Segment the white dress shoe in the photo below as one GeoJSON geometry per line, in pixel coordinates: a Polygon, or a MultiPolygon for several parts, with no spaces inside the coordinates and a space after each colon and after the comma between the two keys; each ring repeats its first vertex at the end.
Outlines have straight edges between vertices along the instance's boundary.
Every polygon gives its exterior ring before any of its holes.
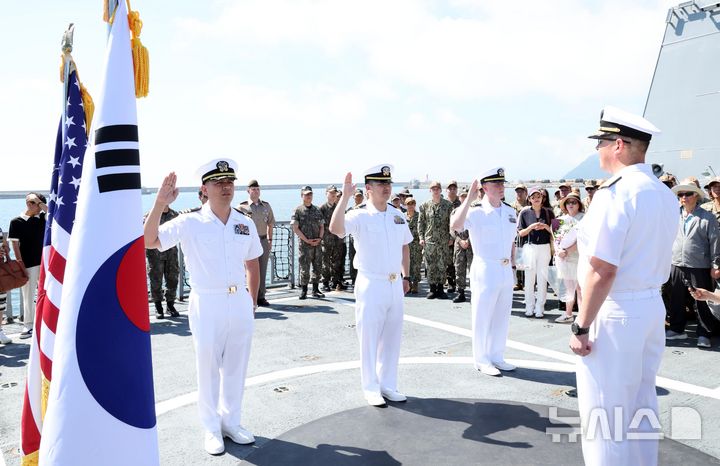
{"type": "Polygon", "coordinates": [[[501,371],[514,371],[517,367],[513,365],[504,361],[500,361],[502,362],[493,362],[494,366],[501,371]]]}
{"type": "Polygon", "coordinates": [[[526,317],[532,317],[534,313],[534,311],[531,307],[530,309],[526,309],[525,314],[526,317]]]}
{"type": "Polygon", "coordinates": [[[365,397],[368,403],[372,406],[385,406],[386,402],[382,395],[379,393],[370,393],[365,395],[365,397]]]}
{"type": "Polygon", "coordinates": [[[0,344],[2,344],[4,345],[12,343],[12,341],[0,328],[0,344]]]}
{"type": "Polygon", "coordinates": [[[225,448],[222,436],[220,432],[206,432],[205,436],[204,445],[206,452],[212,455],[218,455],[224,452],[225,448]]]}
{"type": "Polygon", "coordinates": [[[492,376],[498,376],[502,374],[500,372],[494,365],[490,364],[484,364],[480,366],[478,370],[484,374],[492,376]]]}
{"type": "Polygon", "coordinates": [[[381,393],[384,398],[390,401],[397,402],[403,402],[407,401],[407,397],[403,394],[395,390],[382,390],[381,393]]]}
{"type": "Polygon", "coordinates": [[[241,426],[239,424],[238,426],[223,428],[222,431],[222,436],[230,438],[234,442],[238,444],[243,445],[254,443],[255,439],[253,435],[248,431],[241,426]]]}

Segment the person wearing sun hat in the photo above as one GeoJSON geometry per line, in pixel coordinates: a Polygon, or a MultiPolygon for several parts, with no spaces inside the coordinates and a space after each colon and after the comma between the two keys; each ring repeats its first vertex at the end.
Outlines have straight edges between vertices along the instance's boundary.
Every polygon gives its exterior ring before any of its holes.
{"type": "Polygon", "coordinates": [[[701,205],[702,208],[712,213],[716,216],[716,218],[720,223],[720,175],[710,180],[704,187],[708,195],[709,201],[701,205]]]}
{"type": "Polygon", "coordinates": [[[473,252],[470,279],[472,318],[472,349],[475,368],[484,374],[492,376],[500,376],[502,371],[511,371],[516,368],[504,359],[512,303],[514,254],[517,220],[515,210],[501,200],[504,196],[505,170],[499,166],[484,171],[472,184],[467,197],[451,217],[450,228],[457,233],[467,229],[473,252]],[[476,198],[481,185],[485,195],[479,205],[471,208],[472,203],[476,198]]]}
{"type": "Polygon", "coordinates": [[[166,250],[180,243],[189,273],[191,290],[188,316],[196,357],[198,410],[205,433],[205,450],[212,455],[224,452],[223,436],[241,445],[255,442],[254,436],[240,425],[243,394],[254,326],[254,314],[260,277],[258,259],[263,252],[255,223],[241,212],[231,207],[238,165],[232,159],[220,158],[204,164],[198,171],[203,193],[209,200],[200,208],[159,225],[162,210],[176,199],[179,193],[175,173],[170,173],[159,188],[155,202],[145,221],[144,236],[146,248],[166,250]]]}
{"type": "Polygon", "coordinates": [[[578,305],[582,300],[581,291],[578,286],[577,269],[579,256],[577,250],[577,227],[584,214],[584,207],[579,195],[571,193],[559,201],[560,207],[566,213],[558,218],[559,225],[555,235],[555,262],[558,272],[558,276],[563,282],[562,293],[558,290],[558,299],[565,304],[564,313],[554,320],[558,323],[573,323],[573,308],[577,297],[578,305]]]}
{"type": "Polygon", "coordinates": [[[579,256],[577,273],[582,292],[582,301],[575,322],[571,325],[570,348],[578,356],[576,370],[579,413],[583,427],[590,426],[598,409],[602,409],[609,425],[621,427],[613,436],[591,435],[592,429],[584,429],[581,438],[585,463],[596,465],[634,464],[655,465],[658,461],[658,443],[655,429],[644,423],[639,427],[640,436],[634,437],[627,434],[628,420],[642,409],[649,410],[659,417],[655,382],[665,344],[664,333],[665,311],[659,289],[669,276],[673,241],[677,227],[677,200],[655,175],[650,164],[644,162],[651,139],[661,131],[645,118],[608,105],[601,113],[599,129],[588,138],[595,139],[601,169],[611,174],[594,195],[592,205],[578,226],[577,243],[579,256]]]}
{"type": "MultiPolygon", "coordinates": [[[[681,205],[679,230],[673,246],[672,255],[672,266],[669,279],[670,297],[668,308],[668,316],[669,328],[666,332],[666,339],[671,340],[686,339],[685,327],[687,319],[685,310],[687,299],[690,295],[686,283],[688,279],[694,288],[712,289],[714,280],[720,279],[720,270],[715,269],[713,265],[720,262],[720,238],[718,222],[714,215],[698,205],[704,194],[702,190],[690,179],[686,179],[671,189],[677,196],[681,205]]],[[[696,305],[698,321],[696,333],[698,337],[697,347],[709,348],[711,344],[710,337],[720,334],[720,323],[715,319],[705,301],[697,301],[696,305]]]]}

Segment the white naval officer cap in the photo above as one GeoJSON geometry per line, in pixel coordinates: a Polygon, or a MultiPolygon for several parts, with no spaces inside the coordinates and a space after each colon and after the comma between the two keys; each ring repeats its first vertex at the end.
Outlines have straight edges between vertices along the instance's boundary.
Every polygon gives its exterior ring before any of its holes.
{"type": "Polygon", "coordinates": [[[500,167],[494,167],[482,172],[478,178],[481,183],[496,181],[505,181],[505,175],[504,168],[500,167]]]}
{"type": "Polygon", "coordinates": [[[196,175],[200,177],[203,184],[208,181],[224,179],[228,178],[234,181],[236,178],[236,173],[238,166],[234,160],[227,158],[217,158],[219,159],[214,159],[204,164],[197,169],[196,175]]]}
{"type": "Polygon", "coordinates": [[[587,137],[593,139],[605,139],[614,136],[618,137],[623,136],[636,139],[643,141],[650,141],[653,135],[662,132],[656,126],[644,118],[613,106],[606,106],[601,112],[599,130],[594,134],[587,137]]]}
{"type": "Polygon", "coordinates": [[[385,163],[383,164],[376,165],[365,170],[363,174],[365,179],[366,184],[372,181],[376,182],[387,183],[392,183],[392,172],[394,169],[393,165],[385,163]]]}

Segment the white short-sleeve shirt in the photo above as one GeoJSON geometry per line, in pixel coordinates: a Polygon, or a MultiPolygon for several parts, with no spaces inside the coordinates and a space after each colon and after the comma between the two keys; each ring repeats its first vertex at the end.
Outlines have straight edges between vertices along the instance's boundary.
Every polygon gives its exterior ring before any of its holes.
{"type": "Polygon", "coordinates": [[[181,215],[159,226],[160,250],[166,250],[180,243],[189,273],[190,284],[193,289],[220,289],[232,286],[245,287],[245,261],[259,257],[263,252],[254,222],[233,208],[226,224],[219,220],[206,203],[202,208],[196,211],[181,215]]]}
{"type": "Polygon", "coordinates": [[[579,224],[577,245],[580,258],[578,266],[578,279],[582,282],[588,274],[590,257],[595,257],[618,267],[611,292],[644,290],[658,288],[668,279],[671,263],[672,245],[677,232],[677,213],[678,201],[671,191],[653,175],[651,165],[635,164],[624,168],[610,179],[596,192],[591,207],[579,224]]]}
{"type": "Polygon", "coordinates": [[[486,196],[478,206],[470,208],[463,227],[468,231],[474,257],[487,260],[496,260],[511,259],[512,249],[517,232],[517,218],[515,209],[503,203],[498,209],[491,205],[486,196]]]}
{"type": "Polygon", "coordinates": [[[345,217],[345,232],[353,236],[356,253],[353,263],[355,268],[362,272],[381,274],[400,273],[402,269],[402,246],[410,243],[413,239],[404,213],[389,204],[385,212],[380,212],[369,201],[364,207],[350,210],[345,217]]]}

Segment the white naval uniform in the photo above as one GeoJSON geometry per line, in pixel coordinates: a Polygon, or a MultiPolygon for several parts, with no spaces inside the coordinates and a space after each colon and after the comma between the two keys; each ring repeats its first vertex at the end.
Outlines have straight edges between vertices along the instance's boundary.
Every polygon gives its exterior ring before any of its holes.
{"type": "MultiPolygon", "coordinates": [[[[677,200],[670,190],[653,175],[650,165],[636,164],[625,168],[609,179],[593,198],[592,206],[579,225],[577,242],[579,255],[578,280],[582,284],[589,270],[589,258],[593,256],[618,267],[611,289],[590,329],[591,353],[584,357],[578,357],[577,380],[579,409],[583,425],[583,453],[586,465],[656,465],[658,460],[658,440],[627,440],[625,434],[638,409],[650,408],[658,415],[655,381],[665,344],[664,323],[665,311],[659,288],[669,278],[672,246],[677,230],[677,200]],[[597,416],[606,416],[609,422],[611,438],[603,440],[597,416]],[[615,432],[615,407],[622,407],[622,432],[615,432]],[[599,433],[593,438],[588,438],[588,427],[599,433]],[[592,412],[595,408],[605,409],[604,413],[592,412]],[[589,419],[594,419],[592,426],[588,426],[589,419]]],[[[646,419],[635,432],[653,432],[646,419]]]]}
{"type": "Polygon", "coordinates": [[[512,249],[517,232],[517,219],[515,209],[503,203],[499,208],[493,207],[486,196],[477,207],[470,208],[463,227],[468,230],[473,251],[473,260],[470,271],[470,279],[473,335],[472,346],[475,367],[504,361],[503,354],[505,349],[512,304],[512,291],[514,283],[512,265],[512,249]]]}
{"type": "Polygon", "coordinates": [[[361,383],[364,394],[380,394],[382,390],[397,391],[397,373],[401,343],[403,316],[402,248],[413,240],[404,213],[388,204],[386,212],[380,212],[369,201],[365,207],[351,210],[345,216],[345,232],[353,236],[356,252],[353,263],[358,272],[355,285],[356,313],[356,327],[361,349],[361,383]]]}
{"type": "Polygon", "coordinates": [[[245,261],[259,257],[263,252],[254,222],[233,208],[226,224],[216,217],[209,205],[205,205],[197,211],[181,215],[159,226],[159,238],[162,251],[181,244],[189,274],[191,289],[189,304],[189,322],[195,348],[198,390],[198,407],[202,424],[208,432],[219,432],[223,426],[234,427],[240,425],[241,407],[254,323],[252,298],[246,289],[245,261]]]}

